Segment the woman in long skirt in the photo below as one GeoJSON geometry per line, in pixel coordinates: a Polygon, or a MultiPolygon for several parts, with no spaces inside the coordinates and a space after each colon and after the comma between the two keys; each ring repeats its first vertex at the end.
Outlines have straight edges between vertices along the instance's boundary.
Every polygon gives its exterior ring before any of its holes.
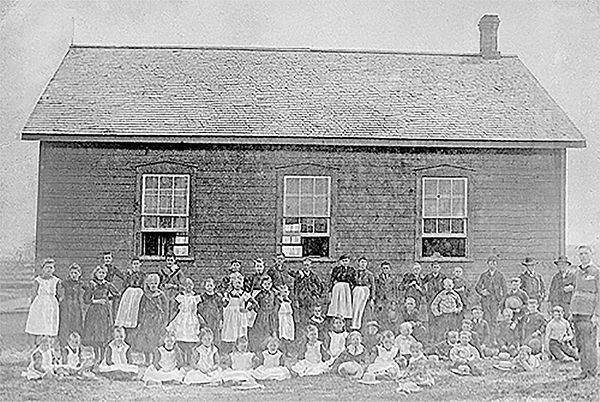
{"type": "Polygon", "coordinates": [[[79,265],[75,263],[70,266],[68,278],[63,281],[62,285],[64,292],[64,296],[59,305],[59,331],[58,333],[61,346],[66,346],[69,338],[72,333],[82,334],[83,330],[83,325],[82,302],[84,290],[84,286],[80,280],[81,274],[81,269],[79,265]]]}
{"type": "Polygon", "coordinates": [[[112,337],[113,333],[113,323],[112,312],[109,301],[111,296],[115,297],[120,294],[114,285],[106,280],[107,272],[107,268],[103,266],[97,266],[92,273],[93,278],[90,283],[84,294],[84,303],[90,305],[85,316],[83,332],[83,344],[87,346],[92,346],[94,350],[96,362],[98,364],[103,361],[105,349],[112,337]]]}
{"type": "Polygon", "coordinates": [[[342,255],[339,259],[339,265],[338,265],[332,269],[330,287],[330,302],[327,316],[333,317],[336,316],[340,316],[346,319],[352,319],[352,289],[355,283],[355,269],[349,265],[351,259],[346,255],[342,255]]]}
{"type": "Polygon", "coordinates": [[[121,299],[115,320],[115,326],[120,326],[126,328],[135,328],[138,323],[138,318],[140,303],[143,294],[144,274],[141,270],[141,261],[137,258],[133,258],[131,262],[131,268],[125,273],[125,290],[121,299]]]}
{"type": "Polygon", "coordinates": [[[353,312],[351,329],[356,330],[361,330],[363,319],[368,302],[372,294],[374,287],[374,274],[367,269],[368,260],[364,257],[360,257],[358,261],[359,265],[356,273],[355,284],[352,295],[353,303],[353,312]]]}

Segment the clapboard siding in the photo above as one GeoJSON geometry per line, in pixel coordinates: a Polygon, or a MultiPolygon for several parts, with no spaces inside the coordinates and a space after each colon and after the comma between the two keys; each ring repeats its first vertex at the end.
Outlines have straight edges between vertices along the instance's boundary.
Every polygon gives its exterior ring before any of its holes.
{"type": "MultiPolygon", "coordinates": [[[[159,162],[180,164],[194,168],[192,176],[190,234],[193,260],[182,261],[196,277],[219,276],[232,258],[243,259],[245,268],[249,270],[252,258],[261,257],[270,262],[277,249],[277,173],[282,167],[306,164],[334,169],[336,179],[332,184],[336,202],[332,207],[334,227],[333,259],[341,253],[363,254],[372,259],[371,266],[375,269],[383,259],[390,261],[398,272],[408,269],[415,259],[418,177],[420,170],[445,165],[469,169],[471,177],[469,199],[470,260],[458,263],[445,263],[443,268],[449,270],[457,264],[463,265],[467,278],[474,278],[483,268],[483,262],[492,250],[501,254],[503,266],[509,276],[521,269],[519,263],[528,253],[548,263],[558,251],[560,216],[558,150],[490,150],[456,149],[451,150],[281,146],[178,146],[98,144],[68,144],[43,142],[40,154],[40,181],[38,239],[38,258],[53,254],[58,260],[59,273],[64,274],[65,266],[76,260],[83,265],[87,276],[105,250],[113,250],[120,265],[125,265],[136,249],[136,221],[140,206],[137,168],[159,162]]],[[[333,262],[321,262],[316,265],[325,274],[333,262]]],[[[145,267],[156,267],[158,262],[145,260],[145,267]]]]}

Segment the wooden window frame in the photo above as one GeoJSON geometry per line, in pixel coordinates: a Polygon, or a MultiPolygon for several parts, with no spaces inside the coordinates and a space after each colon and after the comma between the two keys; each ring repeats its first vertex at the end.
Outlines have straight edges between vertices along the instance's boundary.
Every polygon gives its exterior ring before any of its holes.
{"type": "Polygon", "coordinates": [[[457,257],[442,257],[440,261],[454,262],[473,262],[472,247],[474,239],[472,227],[474,211],[473,205],[474,203],[474,169],[465,167],[448,165],[438,165],[416,169],[416,181],[417,195],[416,199],[415,244],[415,261],[424,262],[430,262],[434,259],[430,256],[423,256],[422,249],[423,243],[423,238],[465,238],[465,256],[457,257]],[[465,179],[465,226],[464,228],[465,234],[450,234],[430,235],[424,234],[424,218],[423,214],[424,202],[424,179],[465,179]]]}
{"type": "MultiPolygon", "coordinates": [[[[324,257],[311,256],[315,262],[321,261],[328,262],[334,261],[333,255],[336,248],[336,240],[335,229],[336,221],[335,217],[337,196],[337,168],[310,163],[303,163],[291,165],[276,167],[277,195],[277,211],[276,218],[275,253],[281,253],[283,248],[284,224],[284,215],[285,181],[286,177],[329,177],[329,201],[328,206],[329,218],[328,233],[329,241],[328,256],[324,257]]],[[[300,260],[305,257],[291,257],[286,257],[287,260],[300,260]]],[[[312,234],[305,237],[325,237],[325,235],[317,234],[312,234]]]]}

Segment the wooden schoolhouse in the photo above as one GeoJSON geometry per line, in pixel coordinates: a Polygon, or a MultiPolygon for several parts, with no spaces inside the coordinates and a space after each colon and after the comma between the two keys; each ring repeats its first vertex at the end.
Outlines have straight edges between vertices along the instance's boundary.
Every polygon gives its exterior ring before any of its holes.
{"type": "Polygon", "coordinates": [[[497,48],[498,16],[486,15],[479,21],[480,52],[459,54],[356,50],[134,46],[71,46],[37,103],[22,131],[22,140],[39,141],[39,184],[37,218],[37,259],[55,256],[60,274],[75,260],[88,272],[100,262],[102,251],[111,250],[122,267],[129,256],[141,256],[145,267],[161,264],[168,249],[196,276],[220,274],[231,259],[242,259],[246,270],[257,256],[268,260],[281,251],[292,264],[305,256],[315,256],[315,267],[329,268],[341,253],[367,256],[373,269],[386,259],[397,272],[440,253],[443,267],[464,266],[467,276],[480,273],[490,252],[500,254],[502,270],[518,272],[526,254],[548,263],[565,250],[565,184],[567,148],[586,146],[580,132],[517,56],[501,54],[497,48]]]}

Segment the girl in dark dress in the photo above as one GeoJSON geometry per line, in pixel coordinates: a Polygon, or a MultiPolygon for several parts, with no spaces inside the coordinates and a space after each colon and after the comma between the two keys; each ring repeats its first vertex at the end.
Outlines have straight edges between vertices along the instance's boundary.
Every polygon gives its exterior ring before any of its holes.
{"type": "Polygon", "coordinates": [[[177,265],[175,256],[172,252],[166,253],[166,260],[165,265],[159,272],[160,287],[167,297],[168,303],[166,311],[167,315],[166,319],[169,322],[175,317],[178,311],[178,304],[173,300],[178,294],[184,291],[185,287],[185,281],[186,277],[182,268],[177,265]]]}
{"type": "Polygon", "coordinates": [[[279,326],[279,309],[281,302],[276,293],[272,287],[272,280],[270,276],[266,275],[261,278],[261,291],[256,295],[255,300],[256,319],[249,332],[251,350],[258,352],[262,351],[264,348],[263,342],[270,337],[278,338],[279,326]]]}
{"type": "Polygon", "coordinates": [[[153,351],[159,347],[166,332],[168,300],[164,292],[158,288],[160,280],[158,274],[149,274],[146,278],[146,288],[140,302],[140,306],[137,326],[131,335],[131,345],[133,350],[144,353],[144,364],[148,365],[152,364],[152,359],[153,351]]]}
{"type": "Polygon", "coordinates": [[[106,280],[107,270],[104,266],[99,266],[94,269],[89,286],[85,291],[83,297],[85,303],[90,305],[85,316],[83,331],[83,344],[87,346],[92,346],[94,350],[96,365],[103,361],[105,348],[112,338],[113,328],[113,322],[112,311],[110,307],[110,297],[119,297],[119,292],[114,285],[106,280]]]}
{"type": "Polygon", "coordinates": [[[223,322],[223,296],[215,291],[216,285],[213,278],[208,278],[205,283],[205,291],[201,296],[201,300],[198,306],[198,315],[202,317],[207,327],[211,329],[214,335],[215,346],[220,347],[221,334],[221,330],[223,322]]]}
{"type": "Polygon", "coordinates": [[[59,330],[58,335],[62,348],[67,345],[69,337],[72,333],[76,333],[80,335],[83,333],[83,323],[82,302],[84,291],[84,284],[80,281],[81,273],[81,268],[77,263],[73,263],[69,269],[69,277],[62,282],[64,293],[64,297],[59,304],[59,330]]]}

